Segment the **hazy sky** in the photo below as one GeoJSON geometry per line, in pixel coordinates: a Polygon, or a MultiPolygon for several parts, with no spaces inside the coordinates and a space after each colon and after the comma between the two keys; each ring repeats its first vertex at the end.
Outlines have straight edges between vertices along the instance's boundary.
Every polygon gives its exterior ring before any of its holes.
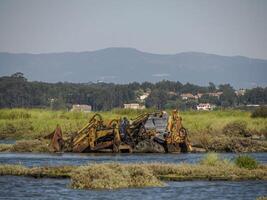
{"type": "Polygon", "coordinates": [[[173,0],[53,0],[0,0],[0,52],[17,52],[38,53],[72,51],[88,51],[111,47],[132,47],[147,52],[168,54],[186,51],[198,51],[226,55],[239,55],[267,59],[267,0],[187,0],[181,1],[173,0]]]}

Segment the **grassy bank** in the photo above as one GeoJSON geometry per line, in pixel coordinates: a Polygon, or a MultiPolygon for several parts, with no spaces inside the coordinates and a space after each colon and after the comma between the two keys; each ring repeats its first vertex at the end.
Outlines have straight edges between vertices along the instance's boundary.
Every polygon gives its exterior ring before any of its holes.
{"type": "MultiPolygon", "coordinates": [[[[202,112],[192,111],[182,112],[183,124],[189,131],[189,138],[192,143],[209,151],[225,151],[244,152],[267,151],[267,142],[262,140],[260,141],[253,140],[243,137],[246,135],[263,136],[267,137],[267,118],[251,118],[251,113],[246,111],[234,110],[223,110],[221,111],[202,112]]],[[[83,127],[90,117],[94,116],[94,113],[69,112],[65,111],[54,111],[39,109],[0,109],[0,139],[26,139],[26,140],[39,138],[52,132],[55,128],[57,124],[60,124],[64,133],[68,133],[76,131],[83,127]]],[[[151,110],[143,110],[139,111],[133,110],[115,109],[108,112],[100,112],[105,121],[125,116],[131,119],[144,112],[151,112],[151,110]]]]}
{"type": "Polygon", "coordinates": [[[42,153],[53,152],[51,148],[49,148],[50,141],[49,140],[39,139],[30,140],[32,139],[28,140],[19,140],[14,144],[0,144],[0,152],[27,152],[42,153]]]}
{"type": "MultiPolygon", "coordinates": [[[[0,109],[0,138],[23,139],[34,139],[52,132],[55,128],[57,124],[60,124],[64,132],[73,132],[78,130],[84,126],[88,121],[95,113],[94,112],[88,113],[77,112],[57,111],[53,111],[42,109],[0,109]]],[[[126,112],[122,110],[116,110],[108,112],[99,112],[107,122],[112,119],[120,118],[122,116],[126,116],[130,118],[136,117],[140,113],[137,111],[130,111],[126,112]]]]}
{"type": "Polygon", "coordinates": [[[154,163],[148,164],[144,163],[138,164],[124,164],[114,163],[92,164],[77,167],[77,166],[45,167],[34,167],[30,168],[19,165],[0,165],[0,175],[7,175],[24,176],[39,177],[70,178],[71,180],[71,187],[81,189],[112,189],[134,187],[152,187],[164,186],[164,181],[206,180],[224,180],[228,181],[255,180],[267,180],[267,165],[259,165],[254,159],[247,157],[240,157],[234,162],[220,159],[217,154],[209,154],[197,164],[188,164],[184,163],[180,164],[174,164],[154,163]]]}
{"type": "MultiPolygon", "coordinates": [[[[52,132],[57,124],[60,124],[65,132],[69,132],[76,131],[82,127],[94,113],[71,112],[63,111],[53,111],[41,109],[0,109],[0,137],[18,138],[21,139],[30,138],[32,139],[45,134],[52,132]]],[[[245,124],[247,131],[257,134],[267,134],[267,118],[250,118],[251,113],[246,111],[232,110],[224,110],[222,111],[201,112],[195,111],[189,111],[181,113],[184,125],[189,131],[193,137],[196,133],[208,133],[215,132],[220,133],[227,124],[237,121],[245,124]]],[[[114,109],[113,111],[105,112],[99,112],[107,122],[108,121],[115,118],[119,118],[125,116],[131,119],[137,116],[138,114],[151,111],[151,110],[136,111],[132,110],[114,109]]]]}

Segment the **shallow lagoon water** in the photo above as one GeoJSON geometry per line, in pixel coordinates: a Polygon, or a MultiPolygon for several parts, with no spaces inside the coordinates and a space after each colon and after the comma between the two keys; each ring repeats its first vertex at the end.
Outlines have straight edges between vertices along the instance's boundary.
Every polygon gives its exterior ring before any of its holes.
{"type": "MultiPolygon", "coordinates": [[[[267,181],[204,181],[167,182],[165,187],[143,188],[137,188],[113,190],[74,190],[69,187],[70,179],[55,179],[47,178],[37,179],[29,177],[0,176],[0,199],[35,199],[39,200],[48,199],[107,199],[119,199],[123,200],[144,199],[158,200],[163,199],[173,200],[178,199],[196,199],[200,200],[213,199],[255,199],[260,196],[267,196],[267,181]]],[[[28,166],[80,165],[90,163],[112,162],[129,163],[152,162],[175,163],[187,162],[188,163],[197,163],[205,154],[201,153],[175,154],[80,154],[66,153],[62,154],[58,153],[54,154],[30,153],[0,153],[0,164],[20,164],[28,166]]],[[[247,153],[255,158],[261,163],[267,163],[267,153],[247,153]]],[[[232,160],[240,154],[230,153],[220,153],[220,157],[232,160]]]]}
{"type": "Polygon", "coordinates": [[[39,200],[50,199],[48,200],[57,199],[101,199],[112,200],[117,199],[124,200],[145,199],[152,200],[169,199],[167,200],[186,199],[196,199],[200,200],[213,199],[256,199],[256,197],[267,195],[267,182],[261,181],[226,182],[222,181],[216,181],[212,182],[204,181],[166,182],[167,187],[141,188],[126,189],[112,190],[74,190],[68,187],[69,181],[68,179],[47,179],[49,178],[39,179],[24,177],[4,176],[0,178],[0,194],[2,199],[35,199],[39,200]]]}
{"type": "MultiPolygon", "coordinates": [[[[196,163],[206,154],[202,153],[173,154],[103,154],[99,153],[91,154],[93,153],[87,154],[61,153],[47,154],[43,153],[0,153],[0,164],[21,164],[27,166],[35,166],[68,165],[81,165],[89,163],[115,162],[126,163],[150,162],[177,163],[185,162],[188,163],[196,163]]],[[[267,163],[267,153],[248,153],[248,155],[251,155],[261,163],[267,163]]],[[[233,153],[220,153],[219,155],[223,158],[227,159],[232,160],[240,154],[233,153]]]]}

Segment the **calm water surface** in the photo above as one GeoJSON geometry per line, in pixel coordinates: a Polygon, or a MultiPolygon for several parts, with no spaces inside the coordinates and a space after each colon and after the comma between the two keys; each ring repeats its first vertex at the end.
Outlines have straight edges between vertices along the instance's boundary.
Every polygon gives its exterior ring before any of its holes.
{"type": "Polygon", "coordinates": [[[256,197],[267,195],[267,182],[259,181],[232,182],[216,181],[212,182],[202,181],[168,182],[166,187],[145,188],[112,190],[73,190],[68,187],[69,183],[69,179],[37,179],[26,177],[2,176],[0,179],[0,189],[1,199],[35,199],[40,200],[47,199],[51,200],[55,199],[97,199],[112,200],[117,199],[121,200],[128,199],[126,200],[142,199],[155,200],[166,199],[170,200],[185,199],[196,199],[200,200],[213,199],[256,199],[256,197]]]}
{"type": "MultiPolygon", "coordinates": [[[[48,199],[103,199],[110,200],[117,199],[121,200],[144,199],[153,200],[166,199],[170,200],[183,199],[233,199],[255,199],[260,196],[267,196],[267,181],[248,181],[236,182],[214,181],[210,182],[204,181],[168,182],[166,187],[125,189],[115,190],[74,190],[69,187],[70,179],[48,179],[50,178],[38,179],[28,177],[0,176],[0,199],[35,199],[39,200],[48,199]]],[[[80,165],[90,163],[113,162],[127,163],[148,162],[180,163],[182,162],[195,163],[199,161],[205,154],[198,153],[194,154],[107,154],[76,154],[66,153],[62,154],[20,153],[0,153],[0,164],[22,164],[28,166],[69,165],[80,165]]],[[[248,153],[262,163],[267,163],[267,153],[248,153]]],[[[221,153],[220,157],[232,160],[239,154],[229,153],[221,153]]]]}
{"type": "MultiPolygon", "coordinates": [[[[38,154],[30,153],[0,153],[0,164],[20,164],[28,166],[33,166],[56,165],[80,165],[90,163],[113,162],[129,163],[144,162],[152,162],[175,163],[179,163],[183,162],[192,163],[198,162],[205,154],[201,153],[175,154],[80,154],[66,153],[62,154],[58,153],[52,154],[46,154],[36,153],[38,154]]],[[[257,159],[261,163],[267,163],[267,153],[251,153],[247,154],[250,155],[257,159]]],[[[220,156],[227,159],[232,160],[240,154],[230,153],[221,153],[220,156]]]]}

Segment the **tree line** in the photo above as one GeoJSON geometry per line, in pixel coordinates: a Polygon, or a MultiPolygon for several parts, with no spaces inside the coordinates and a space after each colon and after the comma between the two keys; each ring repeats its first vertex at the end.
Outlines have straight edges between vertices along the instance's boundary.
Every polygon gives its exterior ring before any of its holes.
{"type": "Polygon", "coordinates": [[[32,108],[46,108],[59,109],[70,108],[72,104],[86,104],[91,105],[93,110],[97,111],[104,110],[108,110],[119,107],[122,107],[124,103],[131,103],[138,102],[138,97],[146,92],[150,95],[141,103],[145,104],[148,108],[153,107],[159,109],[170,109],[175,108],[184,109],[193,108],[199,103],[210,103],[224,107],[233,107],[250,104],[267,104],[267,87],[264,88],[260,87],[246,90],[244,95],[239,96],[235,94],[234,88],[229,84],[224,84],[217,87],[212,82],[207,86],[200,86],[188,83],[184,84],[178,82],[165,80],[155,83],[146,82],[140,83],[135,82],[127,84],[101,83],[75,83],[61,82],[57,83],[33,82],[27,80],[22,73],[18,72],[10,76],[6,76],[0,77],[0,108],[17,108],[21,107],[32,108]],[[179,96],[184,93],[190,93],[194,95],[200,93],[204,94],[198,99],[192,99],[184,100],[179,96]],[[222,92],[219,98],[207,94],[215,92],[222,92]]]}

